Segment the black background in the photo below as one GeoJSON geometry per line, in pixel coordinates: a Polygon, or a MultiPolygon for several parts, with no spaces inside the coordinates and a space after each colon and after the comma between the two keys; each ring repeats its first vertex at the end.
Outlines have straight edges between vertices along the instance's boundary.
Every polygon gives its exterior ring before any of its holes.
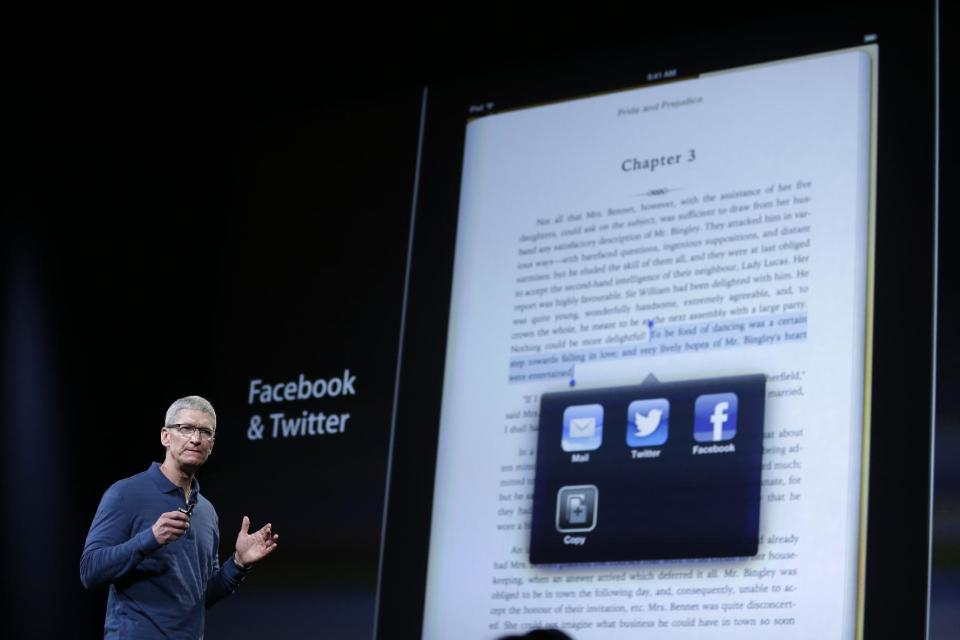
{"type": "Polygon", "coordinates": [[[280,550],[252,574],[238,596],[209,611],[207,630],[211,637],[305,637],[324,629],[334,637],[368,637],[371,632],[382,506],[421,100],[419,87],[381,87],[376,96],[299,86],[300,93],[260,95],[268,80],[247,84],[224,79],[211,85],[178,61],[170,77],[164,63],[135,75],[124,65],[90,74],[72,68],[23,94],[10,135],[20,138],[9,161],[4,232],[4,294],[5,505],[21,524],[4,575],[17,616],[6,620],[21,634],[36,637],[101,637],[107,590],[83,591],[78,580],[79,553],[101,494],[109,484],[163,458],[158,436],[166,407],[174,398],[196,393],[209,398],[218,410],[219,426],[214,455],[197,477],[220,513],[223,558],[229,554],[243,514],[252,516],[255,528],[270,520],[281,537],[280,550]],[[291,404],[288,408],[350,412],[350,427],[338,436],[252,443],[247,441],[249,379],[281,381],[340,375],[345,368],[357,377],[357,396],[291,404]]]}
{"type": "MultiPolygon", "coordinates": [[[[548,61],[551,66],[609,64],[611,48],[672,35],[712,32],[720,44],[726,25],[743,24],[748,13],[727,8],[725,14],[674,16],[666,8],[614,29],[576,16],[577,28],[543,34],[533,23],[504,28],[502,15],[488,16],[495,28],[464,33],[454,28],[432,35],[405,29],[299,40],[297,51],[273,51],[255,38],[220,48],[186,50],[166,36],[114,47],[95,37],[63,39],[47,33],[7,59],[4,78],[6,115],[2,125],[3,390],[4,584],[7,636],[98,638],[101,634],[106,591],[84,592],[78,580],[79,553],[96,505],[105,487],[161,458],[157,432],[168,402],[189,392],[208,396],[220,410],[217,450],[199,479],[220,513],[225,555],[243,513],[273,522],[282,539],[278,554],[256,569],[238,595],[209,611],[208,636],[367,637],[371,630],[383,492],[422,87],[548,61]],[[345,367],[357,375],[361,395],[350,406],[355,428],[334,443],[285,443],[254,449],[242,439],[248,413],[244,404],[247,380],[335,375],[345,367]]],[[[952,327],[958,313],[954,284],[960,265],[949,242],[957,233],[955,194],[941,190],[941,243],[938,458],[932,604],[934,629],[947,638],[955,627],[960,578],[959,478],[953,461],[960,455],[957,346],[952,327]]],[[[944,73],[941,159],[945,185],[955,175],[955,74],[944,73]]],[[[797,9],[768,6],[748,12],[757,24],[789,23],[797,9]]],[[[906,531],[923,531],[926,496],[913,496],[906,531]]],[[[944,70],[956,59],[955,46],[943,38],[944,70]]],[[[944,32],[957,23],[954,7],[946,3],[944,32]]],[[[769,28],[755,37],[755,47],[774,37],[769,28]]],[[[890,473],[911,472],[898,460],[890,473]]],[[[417,249],[430,252],[429,237],[417,249]]]]}

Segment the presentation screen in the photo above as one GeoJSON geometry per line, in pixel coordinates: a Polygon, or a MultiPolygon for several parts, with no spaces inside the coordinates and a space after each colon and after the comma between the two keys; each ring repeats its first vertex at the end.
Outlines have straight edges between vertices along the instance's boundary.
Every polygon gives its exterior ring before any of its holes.
{"type": "Polygon", "coordinates": [[[702,638],[703,629],[767,636],[773,628],[798,634],[851,637],[855,626],[860,524],[870,273],[872,96],[878,56],[874,45],[478,117],[467,124],[435,483],[423,636],[441,638],[557,625],[583,638],[630,637],[639,630],[702,638]]]}
{"type": "MultiPolygon", "coordinates": [[[[879,99],[883,43],[869,32],[846,45],[692,72],[679,65],[647,71],[639,84],[471,103],[460,124],[459,170],[451,236],[449,296],[443,335],[435,431],[418,424],[419,448],[407,434],[415,406],[433,401],[426,391],[400,400],[395,462],[415,458],[427,477],[415,488],[394,469],[390,520],[418,489],[431,495],[419,529],[403,538],[407,552],[423,559],[422,600],[414,600],[421,638],[493,638],[556,627],[576,638],[858,638],[864,630],[875,357],[877,270],[879,99]]],[[[431,384],[424,369],[412,381],[405,361],[403,386],[431,384]]],[[[391,599],[389,572],[380,599],[391,599]]]]}

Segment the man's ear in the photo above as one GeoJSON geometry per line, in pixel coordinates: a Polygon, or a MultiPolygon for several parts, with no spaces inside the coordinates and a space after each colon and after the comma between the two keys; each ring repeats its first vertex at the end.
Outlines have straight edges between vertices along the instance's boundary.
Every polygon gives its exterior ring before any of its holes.
{"type": "Polygon", "coordinates": [[[169,430],[165,427],[161,427],[161,436],[160,440],[162,445],[165,448],[169,446],[170,435],[169,430]]]}

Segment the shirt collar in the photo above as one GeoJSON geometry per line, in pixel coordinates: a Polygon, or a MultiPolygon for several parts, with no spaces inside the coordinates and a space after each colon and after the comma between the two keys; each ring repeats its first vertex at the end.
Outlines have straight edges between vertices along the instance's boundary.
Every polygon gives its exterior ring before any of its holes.
{"type": "MultiPolygon", "coordinates": [[[[181,492],[181,498],[182,494],[181,488],[170,481],[163,473],[160,469],[160,463],[153,461],[147,471],[159,491],[163,493],[181,492]]],[[[199,481],[194,476],[191,486],[191,501],[194,501],[193,496],[199,496],[199,481]]]]}

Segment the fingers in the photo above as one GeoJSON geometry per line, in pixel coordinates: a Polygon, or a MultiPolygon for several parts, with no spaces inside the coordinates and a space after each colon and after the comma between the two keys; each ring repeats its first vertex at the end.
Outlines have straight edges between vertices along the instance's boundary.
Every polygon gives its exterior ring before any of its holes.
{"type": "Polygon", "coordinates": [[[248,533],[250,522],[249,518],[244,515],[244,521],[241,530],[241,535],[248,535],[252,538],[259,544],[266,546],[275,546],[279,536],[273,533],[272,527],[272,523],[268,523],[252,534],[248,533]]]}
{"type": "Polygon", "coordinates": [[[178,511],[162,513],[152,528],[153,535],[160,544],[167,544],[179,538],[186,532],[190,525],[189,518],[186,514],[178,511]]]}
{"type": "Polygon", "coordinates": [[[273,552],[277,547],[279,535],[273,534],[272,536],[264,540],[263,547],[263,555],[265,556],[273,552]]]}
{"type": "Polygon", "coordinates": [[[184,531],[189,527],[190,517],[179,511],[173,511],[171,512],[163,513],[158,520],[158,522],[162,521],[172,528],[184,531]]]}
{"type": "Polygon", "coordinates": [[[274,551],[277,547],[279,536],[273,532],[271,523],[266,524],[252,534],[247,532],[251,521],[245,515],[242,529],[238,535],[235,548],[235,555],[238,565],[244,567],[254,564],[274,551]]]}
{"type": "Polygon", "coordinates": [[[271,548],[275,546],[279,536],[272,532],[272,524],[268,523],[255,534],[261,544],[267,549],[272,550],[271,548]]]}

